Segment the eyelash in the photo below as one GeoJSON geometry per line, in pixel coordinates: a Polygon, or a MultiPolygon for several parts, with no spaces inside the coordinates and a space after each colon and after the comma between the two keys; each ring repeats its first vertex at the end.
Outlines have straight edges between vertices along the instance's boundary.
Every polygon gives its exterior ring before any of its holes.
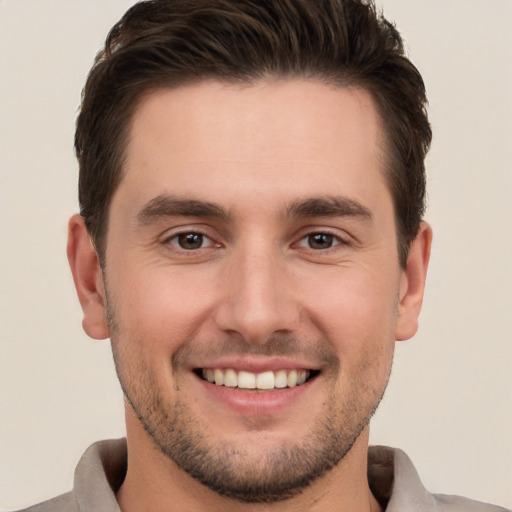
{"type": "MultiPolygon", "coordinates": [[[[347,246],[349,242],[338,235],[333,233],[328,230],[315,231],[309,232],[303,236],[291,246],[318,252],[329,252],[336,249],[339,246],[347,246]],[[311,247],[311,243],[313,243],[314,237],[327,237],[330,243],[329,247],[311,247]]],[[[205,233],[199,230],[191,230],[176,233],[168,237],[164,240],[164,244],[169,244],[175,246],[177,250],[181,250],[187,252],[192,252],[213,247],[219,248],[223,246],[216,242],[209,236],[205,233]],[[184,248],[181,243],[185,240],[180,240],[181,237],[185,238],[193,236],[200,237],[200,247],[184,248]],[[203,245],[206,241],[208,245],[203,245]]]]}
{"type": "Polygon", "coordinates": [[[293,245],[296,247],[298,247],[316,252],[322,252],[324,253],[332,251],[337,250],[338,246],[346,246],[349,242],[345,239],[338,235],[328,230],[318,230],[309,232],[303,236],[293,245]],[[313,237],[318,237],[323,236],[329,237],[331,241],[331,246],[324,248],[315,248],[310,245],[313,237]],[[303,243],[308,245],[302,245],[303,243]]]}
{"type": "Polygon", "coordinates": [[[213,247],[221,247],[221,245],[213,241],[213,239],[205,233],[198,230],[192,230],[188,231],[183,231],[172,235],[168,237],[164,240],[164,244],[170,244],[176,246],[178,250],[182,250],[187,252],[191,252],[202,249],[213,247]],[[201,247],[191,248],[188,249],[180,245],[180,237],[188,237],[193,236],[201,237],[201,247]],[[209,242],[207,246],[202,246],[205,241],[209,242]]]}

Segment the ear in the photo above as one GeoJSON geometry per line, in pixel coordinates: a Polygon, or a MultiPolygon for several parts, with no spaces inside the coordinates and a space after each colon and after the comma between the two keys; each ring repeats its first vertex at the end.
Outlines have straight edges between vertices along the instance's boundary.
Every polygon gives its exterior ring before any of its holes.
{"type": "Polygon", "coordinates": [[[86,333],[94,339],[104,339],[108,337],[109,333],[106,318],[106,300],[102,272],[97,254],[92,243],[83,217],[77,214],[71,217],[68,226],[68,233],[67,254],[79,300],[84,314],[82,325],[86,333]]]}
{"type": "Polygon", "coordinates": [[[418,326],[418,319],[420,312],[424,293],[427,270],[430,256],[430,252],[432,240],[432,228],[425,222],[421,222],[419,230],[417,235],[410,247],[406,267],[402,271],[400,283],[398,314],[398,320],[395,335],[395,339],[399,341],[410,339],[417,332],[418,326]]]}

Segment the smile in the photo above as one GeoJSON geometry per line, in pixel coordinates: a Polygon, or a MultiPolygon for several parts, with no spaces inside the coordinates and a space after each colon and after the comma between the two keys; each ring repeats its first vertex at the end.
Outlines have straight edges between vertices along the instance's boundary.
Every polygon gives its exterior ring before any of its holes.
{"type": "Polygon", "coordinates": [[[246,371],[237,371],[231,368],[227,369],[216,368],[212,369],[203,369],[198,372],[203,379],[215,385],[243,389],[271,390],[275,389],[292,388],[304,384],[312,375],[312,371],[303,369],[295,370],[288,370],[284,369],[275,371],[267,371],[259,373],[254,373],[246,371]]]}

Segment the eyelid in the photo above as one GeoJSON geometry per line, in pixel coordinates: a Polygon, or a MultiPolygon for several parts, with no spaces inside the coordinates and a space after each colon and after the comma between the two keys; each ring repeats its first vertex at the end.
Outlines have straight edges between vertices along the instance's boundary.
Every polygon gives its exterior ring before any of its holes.
{"type": "Polygon", "coordinates": [[[164,245],[171,245],[178,250],[186,252],[193,252],[193,249],[187,250],[180,247],[178,243],[173,243],[173,241],[177,240],[180,235],[195,234],[200,235],[210,242],[207,245],[194,250],[197,250],[213,247],[222,247],[222,244],[216,241],[214,237],[207,231],[210,231],[200,226],[187,225],[173,228],[166,230],[161,237],[161,243],[164,245]]]}
{"type": "Polygon", "coordinates": [[[297,241],[292,244],[293,247],[298,247],[302,249],[307,249],[318,253],[332,250],[336,250],[340,246],[348,246],[351,242],[351,237],[345,231],[341,235],[339,230],[326,227],[314,227],[312,226],[307,228],[307,230],[301,230],[301,232],[296,239],[297,241]],[[323,234],[332,236],[335,242],[332,246],[325,249],[314,249],[306,245],[308,237],[312,236],[317,234],[323,234]],[[303,241],[305,245],[301,245],[303,241]]]}
{"type": "Polygon", "coordinates": [[[296,246],[317,251],[332,249],[332,248],[337,246],[343,243],[339,238],[329,233],[312,233],[312,234],[302,237],[296,244],[296,246]],[[327,235],[332,237],[333,241],[332,245],[324,249],[315,249],[311,247],[308,245],[310,237],[316,235],[316,234],[320,234],[327,235]]]}
{"type": "Polygon", "coordinates": [[[168,238],[166,243],[173,245],[179,249],[184,251],[191,252],[197,250],[208,248],[214,246],[218,246],[210,237],[202,233],[194,231],[185,231],[187,232],[178,233],[168,238]],[[180,246],[179,241],[180,236],[185,235],[190,235],[188,234],[200,235],[202,238],[202,244],[200,248],[194,249],[186,249],[180,246]]]}

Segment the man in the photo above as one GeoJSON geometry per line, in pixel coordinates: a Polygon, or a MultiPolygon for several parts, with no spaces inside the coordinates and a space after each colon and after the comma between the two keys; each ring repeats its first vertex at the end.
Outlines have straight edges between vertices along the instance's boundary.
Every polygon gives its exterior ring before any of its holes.
{"type": "Polygon", "coordinates": [[[416,332],[430,250],[431,229],[422,219],[425,192],[424,159],[431,137],[422,77],[404,56],[400,35],[367,4],[353,0],[317,2],[284,0],[268,2],[208,1],[148,1],[134,6],[114,28],[87,81],[76,131],[76,149],[80,166],[80,214],[70,219],[68,255],[84,317],[84,329],[92,338],[111,338],[116,368],[126,399],[127,440],[94,444],[77,467],[74,491],[31,510],[348,510],[352,511],[443,510],[504,510],[459,498],[430,495],[422,485],[404,453],[380,447],[368,450],[369,421],[384,392],[389,377],[395,341],[408,339],[416,332]]]}

